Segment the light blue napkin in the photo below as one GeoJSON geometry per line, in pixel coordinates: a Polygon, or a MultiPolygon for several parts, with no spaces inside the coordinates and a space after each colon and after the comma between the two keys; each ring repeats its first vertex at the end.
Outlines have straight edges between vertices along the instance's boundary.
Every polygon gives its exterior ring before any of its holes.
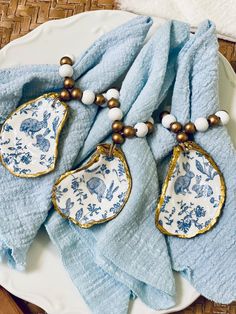
{"type": "Polygon", "coordinates": [[[93,314],[125,314],[128,312],[129,300],[131,296],[131,292],[128,287],[117,281],[111,276],[100,268],[95,262],[95,252],[89,248],[94,246],[93,239],[86,236],[86,230],[81,230],[81,234],[71,230],[69,223],[54,211],[51,211],[45,225],[50,237],[60,253],[61,259],[73,282],[89,307],[93,314]]]}
{"type": "MultiPolygon", "coordinates": [[[[38,178],[28,179],[23,179],[12,176],[4,167],[0,166],[0,257],[7,256],[10,264],[14,267],[21,269],[25,267],[27,251],[41,225],[46,218],[51,205],[51,194],[53,183],[61,174],[70,169],[81,148],[96,115],[97,109],[96,105],[87,107],[76,101],[69,102],[70,110],[70,115],[66,125],[61,134],[59,148],[59,158],[56,169],[53,173],[38,178]]],[[[76,62],[74,66],[74,78],[78,79],[77,84],[82,90],[90,89],[96,92],[102,92],[114,84],[127,70],[141,48],[152,21],[149,17],[138,17],[106,34],[96,41],[76,62]]],[[[53,65],[39,65],[35,66],[27,66],[11,69],[0,70],[0,109],[1,123],[5,120],[8,114],[19,104],[49,91],[53,91],[62,87],[63,82],[58,73],[59,66],[53,65]]]]}
{"type": "MultiPolygon", "coordinates": [[[[96,253],[96,262],[106,272],[127,286],[149,306],[156,309],[167,308],[174,305],[175,289],[174,281],[164,236],[156,231],[154,223],[154,211],[158,194],[158,184],[155,161],[145,138],[127,139],[122,148],[126,156],[132,177],[133,183],[132,191],[128,202],[120,214],[113,220],[99,226],[95,226],[87,231],[73,225],[71,231],[74,235],[76,229],[79,238],[83,238],[92,251],[96,253]]],[[[142,50],[131,67],[122,85],[120,94],[121,108],[126,116],[125,123],[133,125],[138,122],[147,121],[165,97],[175,77],[175,63],[179,51],[187,40],[189,35],[188,25],[177,22],[169,22],[162,26],[142,50]]],[[[111,132],[111,123],[107,118],[107,108],[99,113],[90,131],[80,155],[77,159],[77,164],[87,158],[99,142],[103,141],[111,132]]],[[[57,239],[57,232],[51,232],[47,226],[50,236],[57,239]]],[[[72,273],[73,264],[66,268],[72,273]]],[[[62,219],[58,215],[58,221],[62,219]]]]}
{"type": "MultiPolygon", "coordinates": [[[[236,159],[236,153],[225,127],[219,126],[210,129],[202,133],[196,133],[195,140],[199,145],[211,155],[223,173],[227,189],[226,201],[220,221],[209,231],[192,239],[181,239],[173,237],[168,237],[168,242],[174,270],[181,272],[200,293],[209,299],[222,303],[229,303],[236,299],[236,186],[235,181],[236,159]]],[[[209,21],[205,21],[200,26],[198,31],[187,43],[179,55],[177,75],[172,98],[172,112],[181,123],[185,123],[190,120],[194,121],[199,117],[206,117],[210,114],[214,114],[219,109],[218,92],[218,46],[214,24],[209,21]]],[[[156,158],[162,183],[166,172],[162,170],[168,165],[169,156],[160,164],[161,159],[170,153],[176,141],[169,131],[163,129],[159,124],[157,133],[151,138],[150,143],[153,152],[156,158]]]]}

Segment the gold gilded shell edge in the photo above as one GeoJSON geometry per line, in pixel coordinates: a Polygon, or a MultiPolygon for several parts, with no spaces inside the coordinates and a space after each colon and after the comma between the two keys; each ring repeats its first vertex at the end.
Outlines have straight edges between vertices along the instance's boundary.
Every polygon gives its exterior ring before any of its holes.
{"type": "Polygon", "coordinates": [[[110,149],[111,144],[104,143],[100,143],[102,144],[97,145],[95,153],[93,154],[87,163],[83,166],[74,170],[69,171],[60,176],[58,180],[55,183],[52,190],[52,202],[55,210],[64,218],[71,221],[76,225],[84,229],[88,229],[94,225],[101,224],[108,221],[112,220],[117,217],[122,210],[126,204],[129,198],[131,192],[132,186],[132,180],[127,162],[124,154],[121,149],[120,149],[116,147],[113,149],[113,155],[121,160],[124,166],[126,175],[128,180],[128,190],[123,204],[120,209],[118,213],[112,217],[111,217],[97,221],[93,221],[87,224],[81,224],[76,220],[73,218],[69,217],[62,213],[58,205],[57,206],[56,195],[56,191],[57,187],[60,183],[63,180],[70,175],[81,171],[88,168],[99,160],[99,156],[102,155],[109,155],[110,149]]]}
{"type": "MultiPolygon", "coordinates": [[[[33,178],[41,176],[47,174],[51,172],[55,169],[57,157],[58,157],[58,150],[59,140],[60,134],[65,124],[68,117],[69,110],[69,106],[64,102],[60,100],[61,104],[63,105],[66,110],[65,114],[62,120],[58,129],[55,141],[54,160],[54,162],[51,167],[50,167],[45,171],[40,172],[33,174],[22,174],[16,173],[10,169],[9,168],[5,163],[2,158],[1,153],[0,156],[0,161],[4,167],[5,168],[13,175],[17,177],[24,178],[33,178]]],[[[13,115],[20,110],[26,107],[33,102],[36,101],[40,100],[42,98],[48,97],[57,98],[59,99],[57,93],[51,92],[53,93],[47,93],[40,96],[21,105],[14,110],[8,117],[3,124],[1,130],[3,130],[4,126],[11,117],[13,115]]]]}
{"type": "Polygon", "coordinates": [[[194,142],[188,141],[182,144],[188,149],[193,149],[205,156],[205,157],[210,163],[213,167],[218,173],[220,177],[221,189],[221,196],[218,209],[216,214],[209,225],[195,234],[191,236],[183,235],[173,234],[167,231],[164,227],[159,224],[160,211],[163,204],[167,188],[175,167],[180,154],[183,152],[183,148],[179,145],[174,147],[172,157],[170,162],[169,167],[162,189],[158,204],[156,208],[155,220],[155,224],[158,229],[164,234],[170,236],[175,236],[180,238],[189,239],[194,237],[200,234],[202,234],[210,230],[217,222],[220,216],[225,202],[226,196],[226,188],[224,178],[219,168],[211,156],[207,152],[194,142]]]}

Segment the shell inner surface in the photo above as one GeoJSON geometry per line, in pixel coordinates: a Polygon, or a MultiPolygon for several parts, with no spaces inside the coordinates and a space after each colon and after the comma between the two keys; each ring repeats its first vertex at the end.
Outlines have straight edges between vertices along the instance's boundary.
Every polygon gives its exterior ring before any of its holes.
{"type": "Polygon", "coordinates": [[[120,212],[128,200],[131,189],[131,176],[123,153],[119,148],[114,148],[112,156],[109,156],[110,144],[99,144],[95,153],[82,167],[73,171],[69,171],[59,178],[53,189],[53,201],[55,209],[65,218],[69,219],[81,227],[88,228],[95,224],[103,223],[116,217],[120,212]]]}
{"type": "Polygon", "coordinates": [[[53,93],[43,95],[20,106],[15,110],[5,122],[2,127],[0,141],[0,147],[1,159],[3,166],[7,169],[14,175],[20,177],[36,177],[50,172],[54,170],[55,164],[57,157],[57,147],[60,133],[64,125],[68,112],[68,106],[58,99],[58,95],[53,93]]]}
{"type": "Polygon", "coordinates": [[[189,142],[184,143],[184,150],[180,145],[175,147],[168,171],[163,187],[160,199],[156,212],[156,225],[159,230],[165,234],[172,235],[184,238],[190,238],[207,231],[215,224],[221,212],[225,199],[226,191],[223,176],[213,159],[199,146],[195,142],[189,142]]]}

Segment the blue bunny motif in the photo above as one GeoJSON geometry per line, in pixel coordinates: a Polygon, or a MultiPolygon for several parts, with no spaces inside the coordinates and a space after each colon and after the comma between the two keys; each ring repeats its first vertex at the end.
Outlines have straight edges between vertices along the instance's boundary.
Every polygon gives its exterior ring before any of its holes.
{"type": "Polygon", "coordinates": [[[98,201],[101,202],[103,197],[104,197],[105,189],[106,191],[106,186],[103,180],[97,177],[92,177],[86,184],[88,189],[91,194],[96,194],[97,196],[98,201]]]}
{"type": "Polygon", "coordinates": [[[33,135],[37,132],[44,128],[47,128],[48,124],[48,119],[50,118],[51,114],[46,111],[45,111],[43,115],[43,120],[41,121],[36,120],[38,119],[29,118],[25,119],[21,124],[20,129],[20,131],[25,133],[33,138],[33,135]]]}
{"type": "Polygon", "coordinates": [[[200,184],[202,179],[201,175],[197,175],[196,178],[196,185],[195,183],[192,187],[192,189],[197,195],[195,197],[195,198],[208,197],[212,195],[213,193],[213,191],[210,185],[200,184]]]}
{"type": "Polygon", "coordinates": [[[183,169],[185,170],[186,174],[182,176],[177,177],[177,178],[174,185],[174,189],[176,194],[179,194],[186,195],[186,192],[191,193],[189,189],[189,187],[191,183],[192,178],[195,176],[193,172],[191,171],[190,170],[190,166],[189,162],[185,162],[187,163],[183,163],[183,169]]]}

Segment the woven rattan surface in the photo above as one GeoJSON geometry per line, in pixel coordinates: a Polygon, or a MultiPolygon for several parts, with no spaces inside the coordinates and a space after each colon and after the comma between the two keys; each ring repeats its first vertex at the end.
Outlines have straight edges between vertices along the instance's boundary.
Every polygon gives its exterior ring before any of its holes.
{"type": "MultiPolygon", "coordinates": [[[[0,47],[2,47],[11,41],[24,35],[39,25],[49,20],[55,19],[59,19],[73,15],[85,11],[103,9],[116,9],[115,0],[48,0],[44,1],[38,0],[0,0],[0,47]]],[[[186,309],[177,314],[236,314],[236,302],[227,306],[219,305],[204,298],[200,297],[195,303],[186,309]]],[[[16,298],[7,293],[3,292],[0,296],[1,300],[0,305],[0,314],[12,314],[16,313],[33,314],[43,314],[43,311],[32,305],[16,298]],[[16,305],[12,306],[15,301],[16,305]]],[[[229,61],[236,72],[236,44],[226,41],[220,40],[220,50],[229,61]]],[[[0,289],[0,292],[6,290],[0,289]]]]}

